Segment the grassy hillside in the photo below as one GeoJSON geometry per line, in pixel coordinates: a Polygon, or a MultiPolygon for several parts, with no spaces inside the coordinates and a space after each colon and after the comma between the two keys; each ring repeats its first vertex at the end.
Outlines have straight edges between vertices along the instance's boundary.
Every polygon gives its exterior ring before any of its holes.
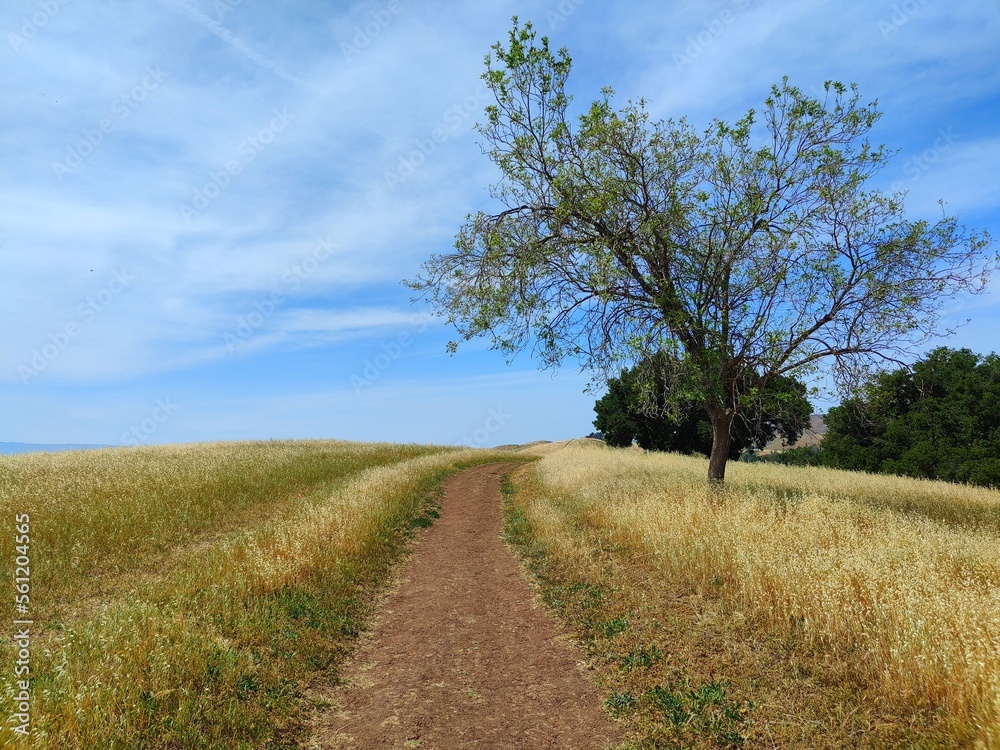
{"type": "MultiPolygon", "coordinates": [[[[254,748],[303,746],[311,690],[336,677],[337,667],[370,615],[373,598],[416,527],[432,522],[441,481],[463,466],[514,457],[543,459],[515,471],[507,485],[506,530],[538,578],[545,599],[563,616],[589,649],[610,710],[634,731],[630,750],[683,747],[1000,747],[1000,492],[934,482],[763,464],[731,464],[724,496],[707,494],[703,459],[606,448],[596,441],[542,445],[521,454],[325,441],[279,441],[109,450],[0,457],[0,515],[10,527],[0,537],[0,567],[9,582],[15,571],[14,516],[30,516],[32,739],[23,742],[4,723],[0,747],[254,748]]],[[[0,617],[0,665],[14,664],[13,617],[0,617]]],[[[7,666],[0,674],[0,715],[15,712],[13,673],[7,666]]]]}
{"type": "MultiPolygon", "coordinates": [[[[0,458],[0,515],[10,526],[0,536],[0,565],[8,582],[14,575],[14,515],[30,516],[32,739],[24,743],[6,723],[0,731],[0,746],[125,748],[130,747],[288,747],[298,738],[307,706],[304,693],[314,679],[328,679],[366,618],[372,590],[381,583],[415,527],[433,517],[435,492],[442,480],[462,466],[496,459],[497,454],[416,446],[357,444],[328,441],[277,441],[23,455],[0,458]]],[[[0,664],[14,664],[12,616],[0,619],[0,664]]],[[[14,713],[12,668],[0,673],[0,716],[14,713]]]]}
{"type": "Polygon", "coordinates": [[[611,711],[629,723],[637,739],[628,748],[719,747],[1000,747],[1000,492],[925,481],[768,465],[731,464],[724,497],[707,494],[703,459],[581,445],[548,451],[539,464],[521,469],[508,486],[507,529],[542,585],[543,595],[570,623],[595,658],[611,711]]]}

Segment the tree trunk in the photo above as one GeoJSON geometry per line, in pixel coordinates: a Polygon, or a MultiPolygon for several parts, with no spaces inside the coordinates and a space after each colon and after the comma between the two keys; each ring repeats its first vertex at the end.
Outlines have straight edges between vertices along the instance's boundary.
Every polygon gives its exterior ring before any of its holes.
{"type": "Polygon", "coordinates": [[[734,415],[723,408],[709,409],[709,415],[713,428],[713,441],[708,470],[708,483],[714,488],[721,488],[724,482],[726,467],[729,457],[729,453],[733,438],[731,430],[734,419],[734,415]]]}

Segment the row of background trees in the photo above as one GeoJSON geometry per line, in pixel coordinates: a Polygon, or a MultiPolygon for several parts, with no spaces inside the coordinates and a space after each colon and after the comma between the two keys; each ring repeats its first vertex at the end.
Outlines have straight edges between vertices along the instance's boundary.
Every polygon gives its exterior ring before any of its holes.
{"type": "MultiPolygon", "coordinates": [[[[909,367],[880,374],[857,395],[830,409],[825,418],[827,430],[821,443],[773,453],[760,458],[791,465],[811,465],[1000,487],[1000,356],[981,356],[967,349],[958,350],[941,347],[909,367]]],[[[609,382],[609,392],[595,404],[596,426],[610,446],[628,446],[635,442],[645,449],[710,455],[713,431],[702,406],[692,402],[670,408],[661,399],[651,407],[639,373],[652,369],[661,379],[670,369],[664,357],[658,362],[627,370],[609,382]]],[[[760,396],[757,410],[735,424],[730,458],[752,455],[777,436],[793,445],[809,425],[812,410],[804,384],[788,377],[771,382],[760,396]]],[[[663,383],[656,384],[657,393],[669,392],[663,383]]]]}
{"type": "MultiPolygon", "coordinates": [[[[622,372],[620,377],[609,379],[607,394],[597,401],[595,426],[608,444],[617,447],[626,447],[635,442],[644,449],[710,455],[714,438],[713,427],[703,404],[696,398],[669,399],[678,364],[674,358],[659,353],[622,372]]],[[[733,460],[746,451],[761,449],[779,434],[786,443],[793,444],[810,424],[812,407],[806,396],[806,386],[793,378],[779,377],[761,387],[758,378],[754,408],[744,413],[744,418],[734,421],[728,457],[733,460]]]]}

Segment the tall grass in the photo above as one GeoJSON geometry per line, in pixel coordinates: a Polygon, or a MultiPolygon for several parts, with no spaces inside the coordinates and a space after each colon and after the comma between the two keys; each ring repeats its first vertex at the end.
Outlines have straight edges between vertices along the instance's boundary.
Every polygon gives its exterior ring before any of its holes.
{"type": "MultiPolygon", "coordinates": [[[[384,579],[415,525],[430,511],[436,486],[458,468],[498,457],[484,451],[446,451],[414,446],[356,445],[323,442],[172,447],[21,459],[6,463],[5,483],[13,473],[20,484],[6,489],[4,513],[27,507],[32,516],[33,561],[51,560],[48,571],[31,584],[40,596],[47,586],[71,596],[83,586],[78,558],[87,572],[115,568],[117,590],[102,589],[97,605],[80,611],[36,642],[32,656],[32,735],[25,747],[194,748],[292,747],[302,738],[306,688],[315,680],[327,680],[367,617],[372,589],[384,579]]],[[[12,673],[0,673],[0,715],[11,713],[12,673]]],[[[18,742],[6,726],[0,732],[0,745],[18,742]]],[[[3,645],[3,664],[11,652],[3,645]]]]}
{"type": "MultiPolygon", "coordinates": [[[[117,576],[162,564],[166,554],[182,546],[198,543],[246,523],[255,514],[269,515],[300,494],[324,489],[367,467],[391,463],[431,452],[427,447],[323,441],[274,441],[183,445],[0,456],[0,516],[10,525],[0,533],[0,559],[6,565],[12,558],[14,514],[27,513],[31,519],[33,612],[39,621],[51,623],[84,597],[103,594],[102,585],[120,588],[117,576]]],[[[0,633],[7,635],[8,622],[0,621],[0,633]]]]}
{"type": "Polygon", "coordinates": [[[820,659],[849,661],[886,703],[918,725],[935,723],[941,715],[950,741],[962,746],[1000,749],[1000,531],[994,521],[1000,502],[1000,491],[828,470],[740,464],[731,466],[724,498],[712,497],[705,488],[703,460],[675,455],[572,446],[548,455],[537,465],[542,496],[528,506],[536,534],[558,553],[558,545],[577,544],[589,534],[596,548],[610,548],[655,570],[664,581],[681,581],[724,602],[729,609],[762,621],[773,633],[797,633],[820,659]],[[566,534],[567,523],[581,525],[585,534],[566,534]]]}

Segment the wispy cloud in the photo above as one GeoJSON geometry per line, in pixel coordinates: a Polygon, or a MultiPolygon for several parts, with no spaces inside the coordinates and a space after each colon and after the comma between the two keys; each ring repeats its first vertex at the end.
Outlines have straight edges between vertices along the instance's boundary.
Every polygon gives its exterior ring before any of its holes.
{"type": "Polygon", "coordinates": [[[480,81],[483,57],[492,42],[505,37],[511,14],[528,18],[574,55],[573,90],[581,107],[609,84],[624,98],[645,96],[655,116],[688,116],[697,124],[740,115],[785,74],[808,90],[831,78],[860,83],[864,97],[879,99],[886,114],[874,135],[902,151],[883,175],[886,186],[901,181],[915,216],[937,209],[936,199],[997,232],[1000,70],[995,64],[1000,8],[966,1],[948,7],[924,2],[899,18],[893,3],[768,0],[611,4],[565,0],[418,3],[408,0],[270,5],[237,0],[169,0],[127,7],[111,0],[11,0],[0,14],[3,110],[0,132],[0,307],[5,345],[0,356],[0,399],[9,424],[27,425],[9,438],[110,442],[150,416],[158,397],[184,404],[151,439],[249,435],[262,424],[281,425],[282,434],[315,434],[317,426],[305,405],[310,398],[367,423],[393,413],[400,435],[457,441],[484,426],[488,408],[516,410],[485,396],[431,431],[421,398],[438,405],[476,393],[479,376],[532,404],[557,391],[578,409],[580,383],[563,376],[555,385],[544,375],[517,386],[503,376],[504,362],[476,341],[455,358],[442,352],[448,332],[436,324],[411,340],[360,396],[349,380],[403,333],[412,333],[410,295],[400,284],[429,253],[448,249],[466,213],[492,204],[486,187],[497,178],[472,131],[487,98],[480,81]],[[93,320],[83,321],[77,312],[123,268],[135,278],[93,320]],[[251,387],[252,397],[203,412],[219,378],[251,387]],[[25,385],[19,371],[37,353],[47,362],[25,385]],[[323,376],[343,391],[332,397],[309,379],[323,376]],[[124,388],[141,394],[123,405],[114,395],[124,388]],[[259,419],[234,414],[259,403],[259,419]],[[75,415],[60,434],[58,414],[75,415]],[[280,401],[292,389],[294,405],[280,401]]]}

